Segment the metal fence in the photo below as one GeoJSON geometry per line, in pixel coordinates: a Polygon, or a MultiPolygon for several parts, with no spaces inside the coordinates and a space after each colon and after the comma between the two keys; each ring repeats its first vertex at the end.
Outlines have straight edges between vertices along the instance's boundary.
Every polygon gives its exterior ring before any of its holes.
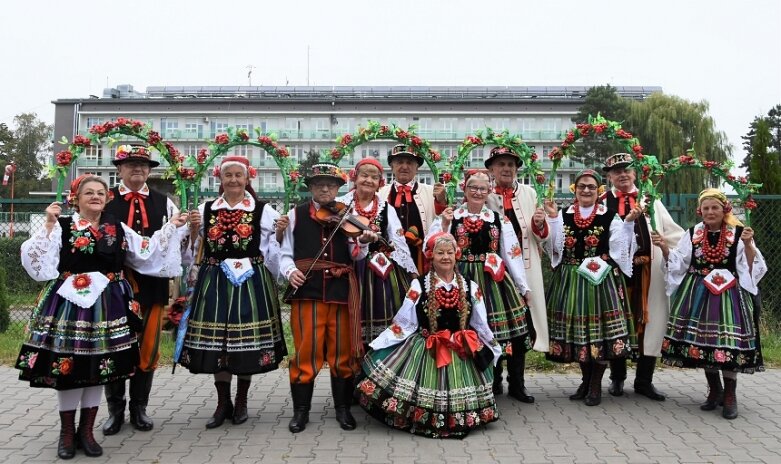
{"type": "MultiPolygon", "coordinates": [[[[0,315],[0,330],[6,325],[8,330],[22,332],[33,308],[42,284],[34,281],[24,272],[21,266],[19,250],[22,242],[33,232],[44,226],[43,204],[39,211],[23,211],[14,213],[14,238],[10,238],[10,212],[0,212],[0,265],[6,272],[7,299],[9,308],[7,316],[0,315]]],[[[767,262],[769,271],[760,284],[763,312],[766,317],[776,322],[781,320],[781,238],[781,196],[756,196],[759,206],[752,214],[752,225],[755,231],[755,239],[767,262]]],[[[686,229],[697,222],[696,209],[697,194],[682,194],[680,195],[667,195],[662,200],[675,221],[686,229]]],[[[281,213],[284,203],[281,193],[265,194],[261,193],[265,200],[281,213]]],[[[742,210],[736,209],[738,217],[742,217],[742,210]]],[[[570,198],[562,198],[563,202],[568,203],[570,198]]],[[[176,293],[175,284],[172,293],[176,293]]]]}

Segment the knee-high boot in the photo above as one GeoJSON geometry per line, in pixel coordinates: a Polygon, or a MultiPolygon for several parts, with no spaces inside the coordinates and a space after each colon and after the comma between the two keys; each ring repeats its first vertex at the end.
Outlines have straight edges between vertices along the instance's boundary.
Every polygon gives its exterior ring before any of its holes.
{"type": "Polygon", "coordinates": [[[136,430],[145,431],[153,430],[153,421],[147,415],[146,410],[154,376],[154,371],[145,372],[137,369],[135,374],[130,380],[130,400],[129,404],[130,422],[136,430]]]}
{"type": "Polygon", "coordinates": [[[309,412],[311,408],[311,401],[314,387],[314,383],[291,383],[290,386],[294,409],[294,413],[292,418],[289,423],[289,430],[293,433],[298,433],[304,430],[309,420],[309,412]]]}
{"type": "Polygon", "coordinates": [[[58,444],[57,454],[60,459],[72,459],[75,455],[75,417],[76,411],[72,410],[70,411],[60,411],[61,429],[58,444]]]}
{"type": "Polygon", "coordinates": [[[501,357],[499,361],[493,368],[494,380],[493,378],[492,388],[493,394],[497,396],[503,394],[503,383],[502,385],[503,377],[502,379],[503,371],[503,363],[501,357]]]}
{"type": "Polygon", "coordinates": [[[124,412],[126,404],[125,397],[125,380],[116,382],[105,385],[104,390],[107,402],[109,416],[105,421],[102,428],[103,434],[107,436],[116,434],[120,431],[124,421],[124,412]]]}
{"type": "Polygon", "coordinates": [[[634,389],[635,393],[645,396],[656,401],[663,401],[666,399],[665,395],[658,391],[653,384],[653,376],[657,358],[643,355],[639,357],[636,366],[636,374],[634,384],[634,389]]]}
{"type": "Polygon", "coordinates": [[[610,376],[611,383],[608,389],[609,394],[613,396],[622,396],[624,392],[623,390],[625,381],[627,376],[627,367],[625,358],[619,358],[610,360],[610,367],[611,371],[610,376]]]}
{"type": "Polygon", "coordinates": [[[89,408],[81,408],[80,413],[80,417],[78,431],[78,437],[77,446],[83,450],[87,456],[95,457],[103,455],[103,449],[96,441],[93,434],[93,430],[96,416],[98,410],[98,406],[89,408]]]}
{"type": "Polygon", "coordinates": [[[724,377],[724,403],[722,412],[722,416],[727,419],[735,419],[738,415],[738,409],[736,395],[736,389],[737,379],[728,378],[724,377]]]}
{"type": "Polygon", "coordinates": [[[579,365],[581,370],[582,376],[582,381],[575,393],[569,396],[569,399],[574,401],[577,400],[583,400],[587,395],[589,391],[589,387],[591,375],[592,368],[592,363],[588,362],[580,362],[579,365]]]}
{"type": "Polygon", "coordinates": [[[352,395],[354,388],[354,377],[347,378],[331,377],[332,394],[334,402],[335,414],[337,421],[343,430],[354,430],[356,427],[356,422],[350,410],[352,395]]]}
{"type": "Polygon", "coordinates": [[[602,391],[601,390],[602,379],[607,366],[605,365],[607,364],[592,362],[592,371],[589,386],[589,391],[584,403],[588,406],[592,406],[599,405],[601,402],[602,391]]]}
{"type": "Polygon", "coordinates": [[[232,420],[233,424],[242,424],[248,420],[248,408],[247,410],[248,401],[247,397],[249,388],[251,384],[251,380],[247,380],[239,378],[237,382],[237,390],[234,403],[234,408],[232,420]]]}
{"type": "Polygon", "coordinates": [[[718,371],[705,371],[705,375],[708,385],[708,394],[705,402],[700,405],[700,409],[704,411],[710,411],[716,409],[716,407],[724,404],[724,391],[721,382],[721,377],[718,371]]]}
{"type": "Polygon", "coordinates": [[[512,339],[512,350],[513,354],[507,358],[508,384],[508,396],[525,403],[534,403],[534,397],[530,395],[525,387],[525,379],[526,349],[521,338],[512,339]]]}
{"type": "Polygon", "coordinates": [[[218,403],[214,413],[205,426],[209,429],[218,427],[223,424],[226,418],[233,416],[234,408],[230,396],[230,383],[217,381],[215,385],[218,395],[218,403]]]}

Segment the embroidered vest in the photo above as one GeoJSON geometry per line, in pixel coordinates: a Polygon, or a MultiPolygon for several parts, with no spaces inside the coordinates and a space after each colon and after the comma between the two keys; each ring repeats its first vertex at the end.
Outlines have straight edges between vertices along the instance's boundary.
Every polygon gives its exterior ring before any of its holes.
{"type": "Polygon", "coordinates": [[[204,249],[204,257],[222,260],[229,258],[235,259],[261,257],[262,253],[259,248],[261,235],[260,224],[265,203],[256,200],[254,211],[249,212],[241,210],[229,210],[233,211],[242,211],[237,223],[225,231],[218,212],[227,210],[212,211],[211,208],[213,201],[205,203],[203,222],[206,241],[204,249]]]}

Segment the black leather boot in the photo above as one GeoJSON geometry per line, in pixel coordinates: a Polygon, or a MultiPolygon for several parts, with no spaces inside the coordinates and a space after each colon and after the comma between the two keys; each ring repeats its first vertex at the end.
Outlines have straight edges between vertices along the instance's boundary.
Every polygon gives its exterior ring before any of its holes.
{"type": "Polygon", "coordinates": [[[589,390],[589,386],[591,375],[591,368],[592,364],[589,362],[580,362],[579,365],[581,370],[582,376],[582,381],[575,393],[569,396],[569,399],[574,401],[579,400],[585,399],[587,395],[589,390]]]}
{"type": "Polygon", "coordinates": [[[585,404],[588,406],[600,405],[602,393],[601,388],[602,379],[607,366],[601,363],[592,362],[592,370],[589,385],[589,392],[585,399],[585,404]]]}
{"type": "Polygon", "coordinates": [[[146,410],[154,376],[154,371],[145,372],[137,369],[135,374],[130,380],[130,397],[129,408],[130,422],[138,431],[149,431],[153,429],[153,421],[147,415],[146,410]]]}
{"type": "Polygon", "coordinates": [[[534,403],[535,399],[530,395],[525,387],[525,379],[524,379],[526,359],[526,351],[521,339],[512,339],[512,348],[513,354],[507,358],[508,384],[508,396],[524,403],[534,403]]]}
{"type": "Polygon", "coordinates": [[[124,397],[125,393],[125,380],[116,382],[105,385],[104,392],[106,397],[109,416],[105,421],[102,428],[103,435],[109,436],[117,434],[121,429],[125,418],[124,413],[126,402],[124,397]]]}
{"type": "Polygon", "coordinates": [[[634,389],[635,393],[645,396],[656,401],[665,401],[666,397],[653,386],[653,375],[656,364],[656,358],[648,356],[640,356],[637,362],[636,369],[636,375],[634,383],[634,389]]]}
{"type": "Polygon", "coordinates": [[[716,407],[724,404],[724,390],[721,383],[721,377],[718,371],[706,371],[705,374],[708,385],[708,394],[705,402],[700,405],[700,409],[704,411],[710,411],[716,409],[716,407]]]}
{"type": "Polygon", "coordinates": [[[354,430],[357,424],[351,413],[350,409],[352,394],[354,387],[354,377],[345,378],[331,377],[332,396],[334,401],[335,415],[338,423],[343,430],[354,430]]]}
{"type": "Polygon", "coordinates": [[[60,411],[59,413],[61,421],[61,429],[58,444],[58,448],[57,453],[59,458],[64,460],[71,459],[75,456],[75,451],[76,447],[75,442],[75,410],[69,411],[60,411]]]}
{"type": "Polygon", "coordinates": [[[306,425],[309,421],[309,412],[311,408],[311,401],[314,387],[314,383],[301,383],[295,384],[291,383],[291,396],[293,401],[294,411],[293,417],[289,423],[289,430],[293,433],[298,433],[304,430],[306,425]]]}
{"type": "Polygon", "coordinates": [[[722,416],[727,419],[734,419],[738,417],[738,411],[736,395],[736,389],[737,379],[733,379],[724,377],[724,402],[722,412],[722,416]]]}
{"type": "Polygon", "coordinates": [[[620,358],[618,359],[614,359],[610,361],[610,366],[611,372],[610,377],[611,383],[608,389],[609,394],[613,396],[622,396],[624,392],[624,385],[627,375],[626,358],[620,358]]]}
{"type": "Polygon", "coordinates": [[[500,359],[497,364],[493,369],[494,378],[492,385],[492,391],[495,396],[503,395],[503,380],[502,376],[503,372],[502,359],[500,359]]]}
{"type": "Polygon", "coordinates": [[[248,420],[248,411],[247,407],[248,401],[247,397],[249,388],[251,384],[251,380],[238,379],[237,384],[237,390],[234,403],[234,408],[232,420],[233,424],[242,424],[248,420]]]}
{"type": "Polygon", "coordinates": [[[215,382],[215,386],[218,394],[218,403],[213,415],[206,424],[206,428],[209,429],[215,428],[221,426],[224,422],[226,418],[233,416],[234,408],[230,396],[230,382],[215,382]]]}
{"type": "Polygon", "coordinates": [[[77,447],[83,450],[86,455],[92,457],[102,456],[103,452],[103,449],[96,441],[93,434],[93,430],[98,408],[97,406],[90,408],[82,408],[80,411],[80,418],[77,436],[78,436],[77,447]]]}

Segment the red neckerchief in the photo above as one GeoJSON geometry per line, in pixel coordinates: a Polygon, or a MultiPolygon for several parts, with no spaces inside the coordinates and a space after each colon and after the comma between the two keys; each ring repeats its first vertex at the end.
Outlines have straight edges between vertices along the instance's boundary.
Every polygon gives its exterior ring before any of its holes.
{"type": "Polygon", "coordinates": [[[407,203],[412,203],[412,188],[407,185],[396,185],[396,195],[395,200],[394,207],[397,208],[401,207],[402,194],[403,194],[407,203]]]}
{"type": "Polygon", "coordinates": [[[621,218],[626,217],[624,216],[629,213],[625,211],[625,203],[624,199],[627,198],[629,199],[630,210],[636,207],[637,191],[626,193],[619,190],[614,193],[618,201],[618,213],[621,218]]]}
{"type": "Polygon", "coordinates": [[[503,206],[504,210],[513,210],[512,200],[514,195],[515,187],[497,187],[495,188],[495,192],[503,197],[503,206]]]}

